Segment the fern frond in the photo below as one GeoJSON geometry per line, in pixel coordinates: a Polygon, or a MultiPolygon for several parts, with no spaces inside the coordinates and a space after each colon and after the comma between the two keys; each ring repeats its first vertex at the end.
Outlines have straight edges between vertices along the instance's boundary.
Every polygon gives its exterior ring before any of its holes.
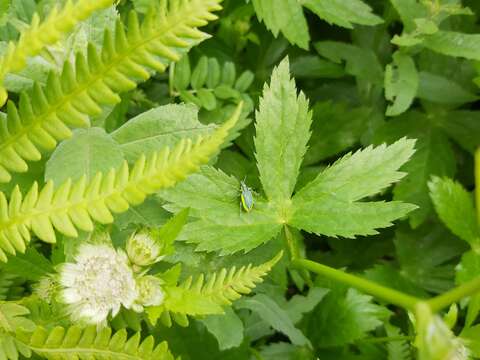
{"type": "MultiPolygon", "coordinates": [[[[233,267],[228,270],[225,268],[208,276],[201,275],[196,278],[190,277],[177,287],[171,287],[165,288],[166,298],[163,304],[157,309],[156,313],[157,317],[162,316],[162,321],[167,325],[171,325],[171,314],[175,321],[184,326],[188,325],[188,320],[187,315],[194,316],[201,315],[220,314],[224,312],[223,307],[231,304],[242,296],[250,293],[255,286],[263,281],[263,278],[280,259],[284,254],[281,252],[269,261],[258,266],[244,266],[239,269],[233,267]]],[[[150,319],[152,319],[152,314],[156,312],[150,312],[150,319]]]]}
{"type": "Polygon", "coordinates": [[[69,179],[54,191],[54,184],[50,181],[40,191],[36,182],[24,198],[17,186],[12,191],[9,202],[4,194],[0,192],[0,260],[7,261],[6,253],[23,252],[30,239],[30,231],[46,242],[56,242],[55,229],[68,236],[78,237],[77,229],[93,231],[93,220],[105,224],[113,222],[112,213],[120,213],[125,211],[132,205],[137,205],[143,202],[146,196],[164,188],[169,187],[180,181],[206,163],[217,151],[238,119],[241,111],[241,105],[239,105],[233,116],[209,137],[205,139],[200,138],[194,145],[191,140],[183,139],[171,152],[168,147],[148,156],[142,155],[131,168],[126,161],[119,169],[113,169],[105,175],[99,172],[89,183],[84,176],[73,184],[69,179]]]}
{"type": "Polygon", "coordinates": [[[5,54],[0,59],[0,106],[3,106],[8,96],[3,84],[4,79],[7,73],[19,71],[25,67],[27,58],[37,55],[48,45],[54,44],[75,27],[75,25],[89,17],[92,13],[98,10],[112,5],[113,0],[79,0],[72,4],[72,0],[68,0],[63,8],[60,11],[56,6],[49,14],[45,21],[41,22],[38,14],[34,14],[32,21],[28,29],[20,34],[20,37],[17,43],[10,42],[5,54]]]}
{"type": "Polygon", "coordinates": [[[135,11],[130,13],[127,32],[119,19],[114,35],[110,30],[106,30],[101,54],[93,44],[89,44],[87,54],[78,53],[74,65],[67,61],[60,75],[51,73],[44,88],[36,84],[29,94],[22,94],[18,108],[9,101],[7,122],[0,126],[0,182],[7,182],[11,180],[11,172],[24,172],[28,170],[27,161],[40,161],[42,149],[51,150],[56,146],[57,142],[71,136],[70,127],[88,127],[90,123],[89,116],[97,115],[102,112],[102,105],[113,105],[120,101],[119,93],[131,90],[141,81],[147,80],[154,71],[163,72],[171,61],[176,61],[194,45],[207,38],[207,34],[196,29],[217,18],[212,12],[220,9],[219,0],[171,0],[168,7],[166,1],[162,1],[159,9],[150,13],[140,25],[135,11]]]}
{"type": "Polygon", "coordinates": [[[42,327],[38,327],[32,332],[18,331],[15,339],[17,343],[43,357],[47,359],[64,360],[76,359],[129,360],[174,360],[166,342],[156,345],[153,336],[148,336],[145,340],[141,341],[140,332],[129,338],[125,328],[113,334],[111,329],[107,327],[98,331],[93,327],[82,329],[76,326],[73,326],[67,329],[60,327],[56,327],[51,330],[48,330],[42,327]]]}

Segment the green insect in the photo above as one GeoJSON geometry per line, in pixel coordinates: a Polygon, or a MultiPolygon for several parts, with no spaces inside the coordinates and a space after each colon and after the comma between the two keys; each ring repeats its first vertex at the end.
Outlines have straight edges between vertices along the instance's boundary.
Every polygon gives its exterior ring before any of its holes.
{"type": "Polygon", "coordinates": [[[247,213],[251,211],[254,205],[254,202],[253,193],[252,189],[247,186],[244,181],[241,181],[240,184],[241,197],[240,206],[240,210],[243,206],[244,211],[248,212],[247,213]]]}

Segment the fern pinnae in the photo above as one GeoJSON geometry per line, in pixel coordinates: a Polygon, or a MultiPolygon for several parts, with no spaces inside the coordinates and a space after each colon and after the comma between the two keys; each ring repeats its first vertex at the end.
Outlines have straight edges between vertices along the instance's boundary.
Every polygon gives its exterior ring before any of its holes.
{"type": "Polygon", "coordinates": [[[24,199],[18,187],[14,189],[8,202],[6,196],[0,192],[0,260],[7,261],[6,253],[14,254],[18,251],[23,252],[30,239],[30,230],[45,242],[56,242],[55,229],[68,236],[74,237],[78,236],[77,229],[93,231],[93,220],[104,224],[113,222],[112,213],[120,213],[125,211],[132,205],[137,205],[144,201],[145,197],[163,188],[169,187],[180,181],[206,163],[217,151],[226,138],[230,130],[236,123],[240,115],[242,104],[240,104],[231,119],[226,122],[212,135],[204,139],[200,138],[194,145],[191,140],[182,140],[171,152],[168,147],[148,156],[142,155],[135,163],[131,169],[126,162],[119,169],[113,169],[107,174],[97,173],[89,183],[84,176],[74,183],[70,180],[62,184],[55,191],[53,182],[49,181],[41,190],[35,182],[24,199]]]}
{"type": "Polygon", "coordinates": [[[209,36],[195,28],[217,18],[212,12],[220,9],[220,0],[172,0],[169,7],[163,0],[157,10],[149,13],[141,25],[135,12],[130,13],[128,19],[128,30],[118,19],[114,33],[106,29],[101,53],[90,43],[86,54],[78,53],[73,65],[67,60],[60,75],[53,72],[50,74],[45,87],[35,85],[30,94],[22,94],[18,109],[13,103],[9,103],[7,120],[4,124],[0,123],[0,182],[10,182],[12,172],[24,172],[28,170],[27,161],[38,161],[41,157],[41,149],[52,150],[58,142],[71,136],[70,127],[87,127],[91,124],[88,117],[101,114],[103,105],[113,105],[120,102],[119,93],[131,90],[140,82],[148,79],[154,71],[163,72],[171,61],[176,61],[194,45],[207,38],[209,36]]]}
{"type": "Polygon", "coordinates": [[[73,326],[69,328],[56,327],[51,330],[48,330],[42,327],[38,327],[32,332],[18,331],[15,340],[22,348],[26,348],[47,359],[101,359],[124,360],[173,360],[174,358],[170,352],[166,341],[156,345],[153,336],[149,336],[142,341],[139,332],[129,338],[126,329],[120,330],[113,334],[111,329],[107,327],[97,331],[93,326],[83,329],[73,326]]]}
{"type": "Polygon", "coordinates": [[[3,86],[3,82],[7,73],[12,72],[17,72],[24,68],[28,57],[34,56],[40,53],[46,46],[54,44],[75,27],[75,25],[89,17],[92,13],[100,9],[105,8],[113,4],[113,0],[79,0],[74,3],[70,0],[68,0],[61,10],[56,7],[52,10],[47,18],[41,23],[38,14],[34,14],[32,21],[28,29],[20,34],[20,37],[17,43],[10,42],[6,52],[0,59],[0,106],[3,106],[7,98],[7,92],[3,86]]]}

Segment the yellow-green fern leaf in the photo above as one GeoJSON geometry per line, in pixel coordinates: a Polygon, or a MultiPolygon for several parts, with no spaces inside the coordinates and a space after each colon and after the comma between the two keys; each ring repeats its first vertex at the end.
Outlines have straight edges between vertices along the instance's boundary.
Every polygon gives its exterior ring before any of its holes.
{"type": "Polygon", "coordinates": [[[240,104],[232,117],[209,137],[205,139],[200,138],[194,143],[189,139],[184,139],[172,150],[166,148],[147,156],[142,155],[131,168],[126,161],[119,169],[113,169],[106,174],[97,173],[89,183],[84,176],[73,184],[70,180],[62,184],[55,190],[53,182],[49,182],[40,190],[36,182],[24,198],[17,186],[13,189],[9,202],[4,194],[0,192],[0,260],[7,261],[6,253],[15,254],[16,251],[24,251],[30,239],[30,231],[45,242],[56,242],[55,229],[68,236],[77,237],[77,229],[93,231],[93,220],[104,224],[113,222],[112,213],[120,213],[126,211],[130,206],[142,203],[147,195],[154,193],[160,189],[172,186],[194,172],[202,165],[207,163],[211,157],[215,155],[226,138],[230,129],[235,125],[239,117],[242,105],[240,104]]]}
{"type": "Polygon", "coordinates": [[[40,22],[39,14],[34,14],[31,24],[27,30],[21,33],[17,43],[10,42],[5,54],[0,59],[0,106],[3,106],[7,98],[7,93],[2,84],[7,73],[19,71],[25,67],[27,58],[39,54],[45,46],[53,44],[60,40],[63,36],[72,30],[76,24],[87,18],[95,11],[112,5],[113,0],[79,0],[74,3],[70,0],[68,0],[64,7],[60,10],[55,6],[44,22],[40,22]]]}
{"type": "Polygon", "coordinates": [[[165,287],[166,297],[164,303],[160,306],[147,309],[150,320],[155,323],[160,316],[162,320],[166,325],[170,325],[172,314],[174,320],[181,325],[188,325],[187,315],[192,316],[203,315],[220,314],[224,312],[223,307],[229,305],[243,295],[249,294],[256,285],[264,280],[262,279],[282,257],[283,251],[266,263],[256,266],[249,265],[239,268],[233,267],[229,269],[223,269],[206,277],[202,274],[196,278],[190,277],[177,287],[165,287]]]}
{"type": "Polygon", "coordinates": [[[11,180],[10,172],[24,172],[28,170],[27,161],[39,161],[42,149],[52,150],[58,142],[71,136],[70,127],[85,127],[90,125],[89,117],[102,113],[102,105],[113,105],[120,101],[119,93],[133,89],[138,82],[146,80],[156,71],[164,71],[170,62],[176,61],[194,45],[207,38],[207,34],[196,29],[217,18],[212,12],[220,9],[219,0],[172,0],[168,2],[161,1],[158,9],[149,13],[140,25],[135,11],[130,13],[127,32],[119,19],[114,33],[106,30],[101,53],[91,43],[86,54],[78,53],[74,65],[67,61],[60,75],[51,73],[44,88],[36,84],[29,94],[22,94],[18,108],[9,101],[7,122],[0,122],[0,182],[7,182],[11,180]]]}
{"type": "Polygon", "coordinates": [[[142,341],[140,333],[137,333],[129,338],[126,329],[120,330],[112,335],[112,330],[107,327],[97,331],[95,327],[82,328],[75,326],[66,329],[62,327],[56,327],[51,330],[48,330],[42,327],[38,327],[32,332],[18,331],[15,339],[17,346],[28,349],[41,356],[42,358],[60,360],[80,359],[125,360],[174,360],[165,341],[155,346],[155,341],[153,337],[149,336],[142,341]]]}

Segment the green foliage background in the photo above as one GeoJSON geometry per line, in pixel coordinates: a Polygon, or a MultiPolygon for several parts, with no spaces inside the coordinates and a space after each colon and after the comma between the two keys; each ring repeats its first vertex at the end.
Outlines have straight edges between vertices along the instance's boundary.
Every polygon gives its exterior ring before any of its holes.
{"type": "Polygon", "coordinates": [[[480,359],[480,288],[450,298],[447,309],[435,297],[480,278],[480,155],[474,153],[480,144],[480,3],[475,0],[129,0],[118,1],[0,0],[0,100],[9,99],[0,113],[0,259],[0,360],[40,356],[50,358],[174,359],[290,360],[449,359],[480,359]],[[114,246],[122,247],[130,233],[143,226],[175,231],[174,250],[150,271],[168,279],[166,304],[139,314],[124,309],[105,329],[74,327],[62,308],[37,299],[34,289],[40,280],[74,258],[76,249],[101,224],[110,232],[114,246]],[[419,336],[425,327],[415,308],[357,284],[363,279],[396,290],[412,299],[434,299],[428,304],[442,317],[449,336],[468,347],[468,354],[451,355],[434,341],[419,336]],[[298,266],[297,259],[309,259],[356,276],[355,280],[340,280],[326,271],[315,275],[298,266]],[[246,213],[240,206],[241,180],[253,189],[254,208],[246,213]],[[82,188],[81,209],[75,204],[74,188],[82,188]],[[162,150],[167,146],[173,149],[167,156],[162,150]]]}

